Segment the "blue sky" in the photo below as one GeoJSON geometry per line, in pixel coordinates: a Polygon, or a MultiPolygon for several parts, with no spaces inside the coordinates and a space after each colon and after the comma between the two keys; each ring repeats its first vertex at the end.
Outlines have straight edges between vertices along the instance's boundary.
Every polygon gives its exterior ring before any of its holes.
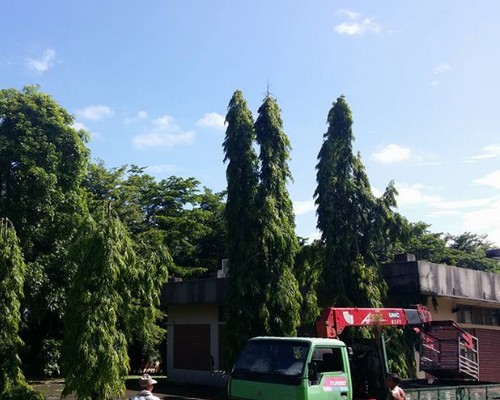
{"type": "Polygon", "coordinates": [[[316,184],[315,168],[330,106],[343,93],[354,112],[355,151],[360,151],[375,194],[381,192],[390,180],[394,180],[399,191],[399,211],[412,221],[426,221],[433,231],[457,234],[466,231],[486,234],[500,246],[500,113],[497,106],[500,89],[500,1],[337,1],[261,0],[107,1],[3,0],[4,17],[0,29],[0,88],[17,88],[36,83],[77,117],[75,125],[90,131],[92,157],[104,160],[108,168],[130,163],[149,167],[148,171],[160,179],[173,175],[197,177],[204,185],[217,191],[226,188],[222,148],[226,107],[235,89],[241,89],[255,115],[268,87],[282,108],[282,119],[293,148],[290,164],[295,181],[288,187],[297,213],[297,234],[314,238],[316,221],[312,197],[316,184]]]}

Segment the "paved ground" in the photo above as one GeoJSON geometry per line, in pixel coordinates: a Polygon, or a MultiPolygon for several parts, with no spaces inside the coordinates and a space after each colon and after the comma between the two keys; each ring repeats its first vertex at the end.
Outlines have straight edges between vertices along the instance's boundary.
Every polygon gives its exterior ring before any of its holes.
{"type": "MultiPolygon", "coordinates": [[[[153,393],[161,399],[172,400],[225,400],[224,390],[209,387],[189,386],[182,386],[169,384],[165,379],[158,379],[158,385],[156,385],[153,393]]],[[[60,400],[64,385],[62,381],[57,380],[55,381],[47,381],[31,382],[33,388],[46,396],[47,400],[60,400]]],[[[127,381],[127,390],[125,396],[119,399],[124,400],[135,395],[139,389],[135,381],[127,381]]],[[[63,398],[67,400],[77,400],[74,395],[63,398]]]]}

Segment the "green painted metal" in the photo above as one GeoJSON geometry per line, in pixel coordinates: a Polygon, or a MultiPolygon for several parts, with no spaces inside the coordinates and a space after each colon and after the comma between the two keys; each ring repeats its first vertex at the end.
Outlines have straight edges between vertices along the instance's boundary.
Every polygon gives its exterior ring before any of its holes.
{"type": "Polygon", "coordinates": [[[412,388],[404,388],[408,400],[500,400],[500,384],[473,385],[469,385],[438,387],[412,388]]]}

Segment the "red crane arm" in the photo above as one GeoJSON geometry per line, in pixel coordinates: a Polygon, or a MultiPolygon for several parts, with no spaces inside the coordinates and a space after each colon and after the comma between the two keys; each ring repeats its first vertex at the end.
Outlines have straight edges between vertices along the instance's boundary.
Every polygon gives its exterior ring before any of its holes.
{"type": "Polygon", "coordinates": [[[415,309],[389,308],[337,308],[331,307],[325,308],[316,324],[317,337],[336,338],[343,331],[345,327],[354,326],[358,327],[369,326],[422,326],[430,323],[432,319],[429,310],[425,307],[420,305],[415,309]]]}

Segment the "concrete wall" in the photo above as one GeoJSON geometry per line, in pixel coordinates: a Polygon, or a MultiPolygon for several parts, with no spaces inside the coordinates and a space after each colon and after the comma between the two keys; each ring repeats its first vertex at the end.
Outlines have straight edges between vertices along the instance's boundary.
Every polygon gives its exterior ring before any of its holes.
{"type": "Polygon", "coordinates": [[[196,324],[210,324],[210,352],[214,359],[216,371],[219,365],[219,352],[218,348],[219,326],[218,305],[210,304],[197,304],[195,305],[170,305],[168,311],[167,353],[167,375],[169,379],[174,382],[218,386],[222,386],[226,383],[227,377],[220,372],[174,369],[174,347],[175,325],[196,324]]]}
{"type": "Polygon", "coordinates": [[[478,300],[489,302],[500,302],[500,274],[486,272],[454,267],[441,264],[436,264],[423,261],[418,261],[418,271],[420,290],[422,294],[428,294],[478,300]]]}
{"type": "Polygon", "coordinates": [[[194,280],[190,281],[170,282],[164,286],[162,294],[162,305],[168,305],[195,304],[223,304],[226,302],[228,290],[228,278],[214,278],[212,279],[194,280]]]}
{"type": "Polygon", "coordinates": [[[426,295],[480,301],[484,304],[489,303],[498,305],[500,301],[500,274],[473,270],[440,264],[431,263],[424,261],[409,261],[386,264],[382,268],[382,273],[387,282],[390,289],[390,295],[416,295],[426,295]]]}

